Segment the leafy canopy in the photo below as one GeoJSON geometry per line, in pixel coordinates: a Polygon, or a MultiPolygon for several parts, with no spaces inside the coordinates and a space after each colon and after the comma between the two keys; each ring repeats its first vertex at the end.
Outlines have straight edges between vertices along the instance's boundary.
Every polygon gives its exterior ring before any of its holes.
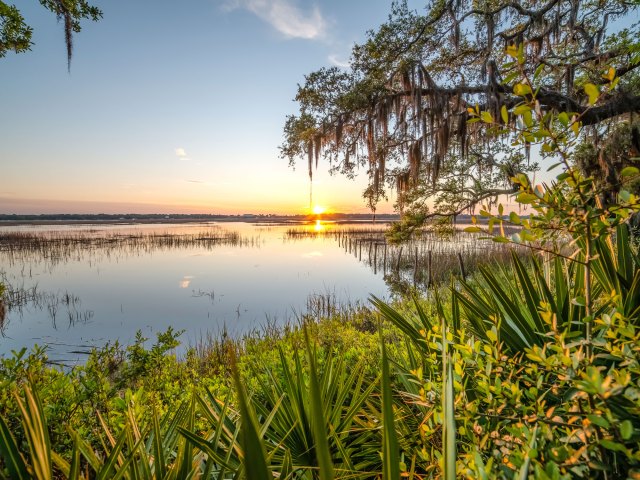
{"type": "Polygon", "coordinates": [[[624,0],[481,0],[477,1],[439,0],[429,1],[424,14],[410,10],[404,0],[393,4],[388,21],[370,33],[363,44],[354,46],[349,68],[326,67],[307,75],[296,96],[300,111],[286,120],[281,155],[293,164],[302,157],[307,160],[310,178],[321,157],[328,161],[332,172],[352,176],[363,167],[371,180],[365,197],[370,205],[383,197],[386,188],[398,188],[400,210],[413,214],[417,224],[434,215],[453,215],[464,212],[480,202],[491,201],[517,190],[510,179],[520,173],[532,173],[539,168],[528,159],[532,140],[513,146],[515,121],[529,121],[531,115],[512,111],[524,99],[534,99],[537,112],[566,112],[569,118],[580,115],[581,125],[594,127],[588,131],[603,135],[606,126],[619,122],[622,115],[640,111],[640,84],[636,70],[640,60],[637,25],[630,24],[637,14],[638,1],[624,0]],[[594,92],[615,77],[617,84],[604,95],[594,92]],[[506,127],[497,137],[492,134],[498,124],[506,127]],[[598,104],[589,104],[595,95],[598,104]]]}
{"type": "MultiPolygon", "coordinates": [[[[40,4],[45,8],[56,15],[59,21],[64,22],[65,43],[66,41],[68,66],[70,66],[73,50],[73,34],[81,31],[81,20],[86,18],[97,22],[102,16],[102,12],[96,7],[89,4],[87,0],[39,0],[40,4]]],[[[33,30],[26,22],[20,11],[16,6],[0,0],[0,58],[4,57],[10,51],[21,53],[30,50],[33,44],[32,37],[33,30]]]]}

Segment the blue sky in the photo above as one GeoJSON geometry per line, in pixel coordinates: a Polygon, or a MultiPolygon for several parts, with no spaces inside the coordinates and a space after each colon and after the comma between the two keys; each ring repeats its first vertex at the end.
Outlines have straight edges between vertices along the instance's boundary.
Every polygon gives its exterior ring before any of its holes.
{"type": "MultiPolygon", "coordinates": [[[[0,115],[2,174],[0,184],[0,213],[85,212],[200,212],[223,213],[252,212],[302,213],[309,205],[309,186],[304,164],[293,170],[277,155],[285,116],[297,110],[293,98],[303,75],[323,66],[346,63],[353,43],[363,41],[367,29],[375,28],[388,17],[391,2],[379,0],[331,0],[314,2],[303,0],[153,0],[108,0],[92,2],[103,10],[104,18],[98,23],[84,23],[82,32],[74,37],[74,57],[68,74],[62,25],[35,0],[16,2],[34,31],[33,51],[0,59],[0,115]]],[[[360,196],[366,180],[351,181],[325,174],[327,165],[320,166],[314,186],[314,202],[341,211],[367,211],[360,196]]]]}

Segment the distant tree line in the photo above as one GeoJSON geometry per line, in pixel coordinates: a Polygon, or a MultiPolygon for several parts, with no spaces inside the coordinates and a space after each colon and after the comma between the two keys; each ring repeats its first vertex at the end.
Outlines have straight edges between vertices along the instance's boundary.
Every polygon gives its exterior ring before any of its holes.
{"type": "MultiPolygon", "coordinates": [[[[371,220],[371,214],[332,213],[320,215],[287,215],[265,214],[241,214],[233,215],[211,214],[138,214],[134,213],[124,214],[108,214],[102,213],[100,214],[0,214],[0,221],[23,222],[54,221],[66,222],[89,221],[102,221],[106,222],[129,221],[175,220],[192,221],[215,221],[256,219],[277,221],[278,220],[304,220],[310,217],[319,217],[329,220],[371,220]]],[[[380,220],[397,220],[398,214],[382,214],[375,217],[380,220]]]]}

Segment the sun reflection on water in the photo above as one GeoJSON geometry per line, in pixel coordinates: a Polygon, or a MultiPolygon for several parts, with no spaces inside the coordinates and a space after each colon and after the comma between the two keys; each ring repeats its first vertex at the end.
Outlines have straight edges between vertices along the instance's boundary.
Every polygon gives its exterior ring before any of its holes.
{"type": "Polygon", "coordinates": [[[320,220],[316,220],[316,222],[314,226],[314,231],[316,232],[320,232],[325,230],[326,228],[325,224],[320,220]]]}

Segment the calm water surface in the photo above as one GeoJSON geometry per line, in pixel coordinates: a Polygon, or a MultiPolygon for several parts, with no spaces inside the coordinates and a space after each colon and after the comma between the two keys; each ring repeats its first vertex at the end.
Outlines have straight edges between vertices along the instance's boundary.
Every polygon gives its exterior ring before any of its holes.
{"type": "MultiPolygon", "coordinates": [[[[308,296],[323,294],[342,304],[364,302],[371,293],[386,298],[389,294],[381,272],[377,273],[341,248],[332,236],[298,236],[294,239],[287,235],[288,226],[263,226],[244,223],[222,223],[217,225],[207,224],[99,226],[40,226],[0,227],[0,233],[17,232],[51,235],[79,235],[89,238],[155,235],[155,241],[81,243],[59,249],[35,248],[27,253],[0,251],[0,273],[11,287],[31,292],[32,299],[19,308],[12,308],[5,319],[0,340],[0,354],[36,344],[50,344],[52,357],[64,361],[73,357],[72,351],[117,340],[125,344],[132,343],[139,329],[148,338],[170,326],[185,330],[182,343],[193,344],[208,332],[216,333],[225,328],[235,336],[272,322],[285,322],[306,311],[308,296]],[[218,243],[196,242],[175,242],[171,239],[209,237],[227,235],[227,240],[218,243]],[[237,232],[237,237],[229,236],[229,232],[237,232]]],[[[310,225],[309,230],[339,228],[346,226],[310,225]]]]}

